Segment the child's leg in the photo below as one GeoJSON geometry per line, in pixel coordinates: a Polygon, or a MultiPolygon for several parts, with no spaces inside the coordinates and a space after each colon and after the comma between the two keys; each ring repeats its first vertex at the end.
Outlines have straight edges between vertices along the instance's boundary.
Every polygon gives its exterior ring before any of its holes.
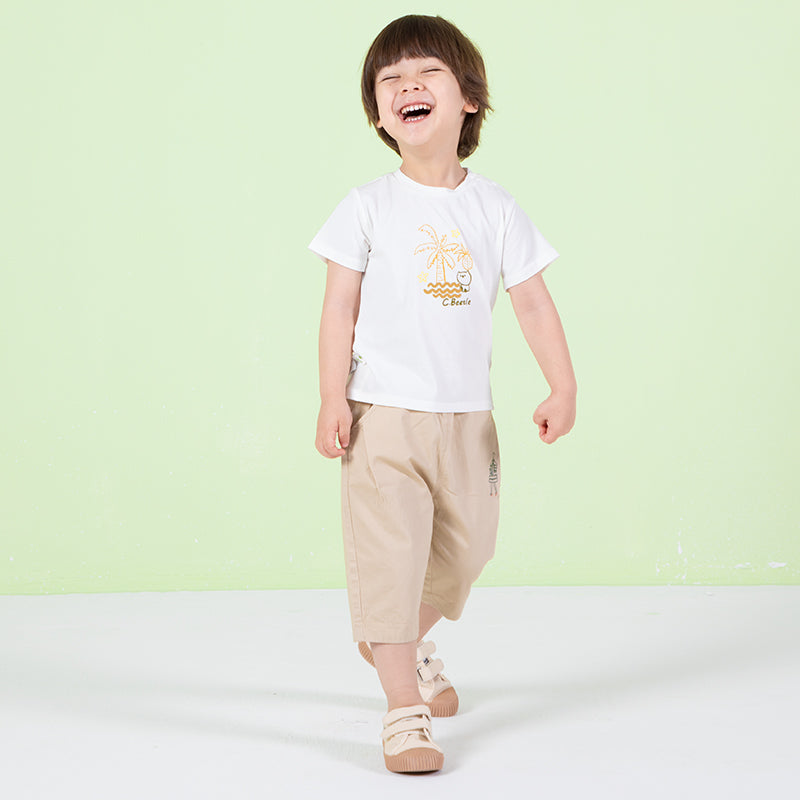
{"type": "Polygon", "coordinates": [[[442,614],[434,607],[426,603],[422,602],[420,607],[419,624],[419,632],[418,641],[420,641],[442,617],[442,614]]]}
{"type": "MultiPolygon", "coordinates": [[[[388,710],[423,703],[419,690],[417,670],[417,641],[401,644],[370,643],[374,663],[387,698],[388,710]]],[[[442,617],[441,613],[431,605],[422,602],[420,606],[418,640],[419,642],[442,617]]]]}
{"type": "Polygon", "coordinates": [[[422,704],[423,701],[419,691],[416,668],[417,658],[417,643],[413,641],[401,644],[370,643],[375,666],[384,691],[386,695],[389,711],[398,708],[422,704]]]}

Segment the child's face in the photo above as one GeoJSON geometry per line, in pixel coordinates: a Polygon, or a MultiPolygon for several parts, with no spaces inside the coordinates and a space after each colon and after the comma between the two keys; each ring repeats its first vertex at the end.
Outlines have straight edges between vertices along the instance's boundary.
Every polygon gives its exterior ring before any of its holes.
{"type": "Polygon", "coordinates": [[[414,153],[423,154],[456,154],[462,124],[467,112],[477,113],[477,106],[468,102],[463,96],[456,77],[447,65],[435,57],[407,58],[381,69],[377,74],[375,91],[379,115],[377,126],[382,128],[397,141],[402,155],[414,153]]]}

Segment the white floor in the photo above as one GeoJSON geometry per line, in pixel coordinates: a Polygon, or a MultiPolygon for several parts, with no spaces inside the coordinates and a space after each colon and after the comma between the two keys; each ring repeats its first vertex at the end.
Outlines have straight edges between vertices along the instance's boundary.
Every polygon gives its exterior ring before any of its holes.
{"type": "Polygon", "coordinates": [[[378,737],[384,706],[375,672],[360,659],[351,641],[344,591],[228,592],[0,597],[0,794],[10,800],[84,798],[99,800],[310,797],[387,798],[419,796],[469,798],[500,794],[514,798],[795,798],[800,792],[800,587],[703,587],[605,588],[474,589],[462,621],[437,625],[433,639],[462,700],[457,717],[434,721],[434,735],[447,754],[443,772],[426,776],[395,776],[384,770],[378,737]]]}

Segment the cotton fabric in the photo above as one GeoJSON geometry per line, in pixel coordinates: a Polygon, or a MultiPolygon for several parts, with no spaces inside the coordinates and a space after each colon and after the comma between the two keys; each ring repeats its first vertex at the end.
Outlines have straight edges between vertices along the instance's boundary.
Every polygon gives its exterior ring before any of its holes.
{"type": "Polygon", "coordinates": [[[456,189],[421,185],[398,170],[350,191],[330,216],[308,247],[321,258],[363,273],[360,310],[355,332],[352,373],[347,390],[348,399],[380,405],[435,412],[465,412],[493,409],[489,377],[492,343],[492,310],[501,278],[506,290],[536,274],[559,256],[506,189],[471,170],[456,189]]]}

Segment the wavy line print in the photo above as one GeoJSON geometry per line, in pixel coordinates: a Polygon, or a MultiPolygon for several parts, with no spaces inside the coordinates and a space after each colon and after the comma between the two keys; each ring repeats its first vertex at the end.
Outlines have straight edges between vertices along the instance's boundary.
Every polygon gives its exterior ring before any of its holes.
{"type": "Polygon", "coordinates": [[[455,298],[460,296],[462,292],[460,283],[439,282],[437,283],[429,283],[424,292],[435,297],[444,298],[455,298]]]}

